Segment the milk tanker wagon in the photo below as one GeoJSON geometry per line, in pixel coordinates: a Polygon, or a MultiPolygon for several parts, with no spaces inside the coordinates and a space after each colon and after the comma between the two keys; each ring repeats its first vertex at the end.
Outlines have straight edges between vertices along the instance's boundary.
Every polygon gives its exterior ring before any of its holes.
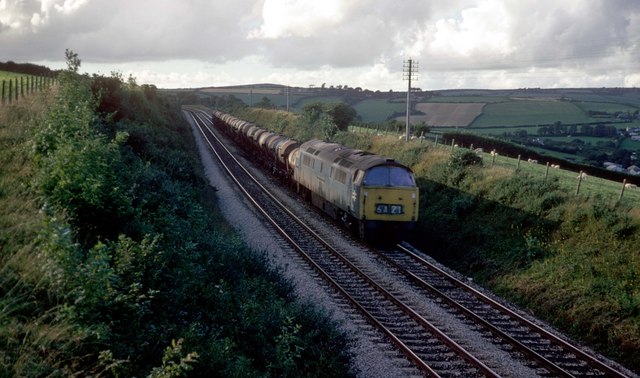
{"type": "Polygon", "coordinates": [[[329,143],[314,139],[298,145],[296,141],[284,137],[275,147],[266,149],[258,143],[251,143],[256,134],[255,125],[247,126],[247,122],[217,111],[212,116],[215,125],[233,133],[236,140],[240,139],[241,144],[255,156],[265,156],[267,161],[273,162],[274,166],[269,168],[274,172],[287,172],[286,176],[292,186],[306,199],[332,217],[358,232],[361,239],[374,240],[399,239],[405,232],[414,230],[418,218],[419,192],[412,171],[407,167],[393,160],[361,150],[352,149],[335,143],[329,143]],[[285,150],[278,147],[283,145],[296,146],[285,150]]]}

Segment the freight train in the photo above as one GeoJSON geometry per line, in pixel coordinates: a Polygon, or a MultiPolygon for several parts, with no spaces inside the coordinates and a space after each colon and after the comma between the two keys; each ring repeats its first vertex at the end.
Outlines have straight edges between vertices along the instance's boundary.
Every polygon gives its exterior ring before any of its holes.
{"type": "Polygon", "coordinates": [[[394,238],[414,229],[418,218],[419,193],[412,171],[407,167],[393,160],[361,150],[353,149],[334,143],[329,143],[315,139],[302,143],[281,135],[273,133],[254,124],[219,111],[214,111],[211,116],[213,124],[241,146],[272,172],[293,188],[306,199],[332,217],[357,232],[362,239],[370,240],[394,238]]]}

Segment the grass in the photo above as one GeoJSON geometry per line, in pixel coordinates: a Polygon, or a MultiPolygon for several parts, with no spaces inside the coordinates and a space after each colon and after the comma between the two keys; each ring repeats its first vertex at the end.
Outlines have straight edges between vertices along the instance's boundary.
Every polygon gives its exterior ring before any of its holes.
{"type": "Polygon", "coordinates": [[[637,107],[640,102],[640,91],[637,90],[633,92],[626,92],[622,94],[618,94],[614,93],[608,94],[591,93],[587,92],[583,93],[572,93],[567,96],[573,101],[604,103],[626,104],[631,106],[635,106],[637,107]]]}
{"type": "Polygon", "coordinates": [[[632,113],[638,110],[638,106],[632,106],[624,104],[619,103],[599,102],[573,102],[585,112],[592,111],[597,111],[610,113],[621,112],[630,112],[632,113]]]}
{"type": "Polygon", "coordinates": [[[302,98],[298,101],[296,101],[294,109],[299,113],[306,105],[317,102],[328,103],[328,104],[335,103],[343,102],[343,98],[336,96],[317,96],[311,97],[307,96],[302,98]]]}
{"type": "MultiPolygon", "coordinates": [[[[613,203],[618,201],[622,188],[622,183],[591,176],[582,181],[580,187],[579,196],[586,199],[598,196],[603,198],[613,203]]],[[[535,164],[527,162],[526,159],[520,161],[520,170],[524,172],[530,173],[535,177],[545,177],[547,174],[549,179],[557,178],[563,188],[572,193],[576,192],[578,180],[577,179],[578,173],[562,169],[549,168],[547,173],[546,163],[542,162],[535,164]]],[[[636,208],[640,208],[640,188],[626,189],[621,203],[636,208]]],[[[518,160],[510,157],[498,155],[494,161],[494,166],[503,168],[513,172],[518,168],[518,160]]],[[[548,150],[532,148],[538,152],[551,156],[566,159],[575,159],[574,155],[565,154],[548,150]]],[[[486,167],[492,166],[492,157],[489,151],[482,153],[483,160],[486,167]]],[[[371,134],[371,130],[351,127],[350,131],[371,134]]],[[[433,142],[426,142],[414,141],[410,144],[421,145],[433,145],[433,142]]],[[[438,144],[439,149],[446,152],[451,151],[451,147],[438,144]]],[[[392,138],[396,144],[397,140],[394,133],[392,138]]],[[[590,138],[594,140],[601,140],[604,138],[590,138]]],[[[632,142],[636,144],[640,147],[640,142],[632,142]]]]}
{"type": "MultiPolygon", "coordinates": [[[[489,135],[500,136],[506,133],[514,133],[518,131],[525,130],[527,131],[529,135],[534,135],[538,133],[539,126],[509,126],[507,127],[488,127],[469,129],[471,128],[460,128],[460,129],[470,133],[481,135],[489,135]]],[[[430,130],[434,131],[447,132],[453,131],[451,127],[434,127],[430,130]]]]}
{"type": "Polygon", "coordinates": [[[640,190],[626,190],[623,200],[618,202],[622,184],[589,176],[581,184],[580,193],[576,195],[577,173],[560,169],[550,169],[546,178],[546,165],[521,161],[517,170],[517,159],[498,156],[493,165],[490,154],[483,154],[483,166],[459,166],[451,163],[463,150],[426,141],[399,142],[397,137],[373,135],[370,131],[360,134],[363,129],[351,128],[352,133],[339,133],[337,142],[393,158],[411,167],[416,175],[421,197],[419,236],[414,241],[418,247],[455,269],[468,275],[523,307],[632,369],[640,372],[640,362],[636,357],[640,350],[640,299],[638,295],[640,264],[640,190]]]}
{"type": "MultiPolygon", "coordinates": [[[[614,204],[618,201],[622,188],[622,183],[591,176],[589,176],[580,183],[579,197],[584,199],[600,197],[614,204]]],[[[529,173],[535,177],[545,177],[546,174],[549,179],[557,178],[562,188],[572,193],[576,193],[578,182],[578,173],[562,169],[551,168],[547,171],[546,164],[536,164],[525,161],[520,161],[520,171],[529,173]]],[[[626,189],[621,203],[636,208],[640,208],[640,190],[637,188],[633,189],[626,189]]],[[[497,156],[495,160],[495,165],[515,171],[518,167],[518,163],[517,159],[501,156],[497,156]]],[[[486,165],[490,165],[493,157],[488,153],[483,153],[483,159],[486,165]]]]}
{"type": "Polygon", "coordinates": [[[509,101],[509,97],[495,96],[436,96],[429,98],[427,102],[440,103],[497,103],[509,101]]]}
{"type": "Polygon", "coordinates": [[[5,71],[0,70],[0,81],[7,80],[7,81],[11,79],[14,80],[17,78],[19,79],[21,77],[28,76],[28,75],[17,73],[5,71]]]}
{"type": "Polygon", "coordinates": [[[32,97],[28,103],[20,102],[11,107],[0,107],[0,244],[2,248],[2,257],[16,252],[24,245],[29,243],[33,238],[32,232],[41,221],[37,215],[38,209],[33,195],[28,188],[31,174],[31,165],[27,160],[26,142],[29,118],[34,114],[27,108],[36,106],[37,97],[32,97]],[[20,127],[9,127],[10,124],[18,124],[20,127]]]}
{"type": "Polygon", "coordinates": [[[539,125],[552,124],[559,121],[565,124],[586,123],[595,121],[586,115],[581,109],[571,102],[561,101],[550,101],[538,100],[534,101],[526,100],[518,100],[491,104],[487,104],[484,109],[484,113],[473,122],[470,126],[471,129],[478,127],[505,126],[534,125],[539,125]]]}
{"type": "Polygon", "coordinates": [[[353,107],[357,112],[363,122],[384,123],[389,117],[395,113],[406,113],[406,103],[390,102],[388,100],[374,99],[359,101],[353,107]]]}
{"type": "Polygon", "coordinates": [[[631,150],[640,151],[640,141],[635,141],[630,139],[626,139],[621,143],[620,148],[631,150]]]}
{"type": "Polygon", "coordinates": [[[41,210],[40,203],[30,185],[33,172],[33,163],[28,159],[29,138],[28,131],[34,117],[43,111],[43,105],[47,100],[46,93],[39,93],[11,106],[0,107],[0,337],[0,376],[31,375],[37,371],[42,375],[47,375],[48,367],[47,359],[61,361],[67,358],[57,353],[63,350],[72,350],[83,336],[65,316],[56,302],[56,296],[49,281],[54,273],[43,268],[43,258],[39,256],[39,240],[44,222],[44,215],[41,210]]]}

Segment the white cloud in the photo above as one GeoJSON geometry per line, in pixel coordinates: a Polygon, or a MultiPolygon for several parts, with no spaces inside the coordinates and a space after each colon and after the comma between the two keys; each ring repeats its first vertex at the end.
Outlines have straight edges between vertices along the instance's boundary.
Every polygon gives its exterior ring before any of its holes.
{"type": "Polygon", "coordinates": [[[240,0],[228,1],[192,0],[185,2],[170,0],[0,0],[0,60],[28,61],[61,60],[67,47],[77,52],[85,65],[118,68],[133,65],[130,69],[149,78],[156,71],[157,78],[172,86],[179,81],[212,80],[197,86],[287,80],[291,85],[330,84],[385,90],[404,90],[406,83],[402,81],[402,61],[410,57],[420,63],[421,78],[416,84],[424,89],[472,87],[627,85],[635,82],[640,69],[637,63],[640,53],[640,3],[636,0],[509,0],[377,0],[374,4],[367,0],[240,0]],[[163,62],[172,62],[170,71],[163,62]]]}
{"type": "Polygon", "coordinates": [[[633,73],[635,74],[631,74],[624,77],[624,86],[627,87],[633,87],[637,88],[640,87],[640,73],[633,73]]]}
{"type": "Polygon", "coordinates": [[[510,44],[509,34],[511,21],[502,2],[494,0],[480,1],[476,6],[461,10],[459,18],[448,18],[435,21],[435,25],[431,27],[433,33],[429,51],[433,54],[454,55],[467,58],[475,54],[503,56],[509,54],[514,49],[510,44]]]}
{"type": "Polygon", "coordinates": [[[338,24],[344,19],[345,2],[338,0],[325,0],[321,1],[313,0],[265,0],[263,7],[263,22],[259,29],[253,30],[249,33],[249,38],[274,38],[294,36],[308,37],[317,33],[322,33],[324,29],[329,28],[338,24]]]}

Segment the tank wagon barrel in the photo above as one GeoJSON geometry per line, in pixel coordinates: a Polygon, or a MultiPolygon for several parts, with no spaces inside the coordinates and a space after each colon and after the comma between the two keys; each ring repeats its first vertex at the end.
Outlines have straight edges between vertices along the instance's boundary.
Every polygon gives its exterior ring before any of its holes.
{"type": "Polygon", "coordinates": [[[403,233],[414,229],[418,218],[419,194],[412,171],[407,167],[393,160],[361,150],[352,149],[338,144],[325,142],[315,139],[302,143],[222,112],[214,111],[212,115],[213,124],[232,138],[268,169],[280,177],[316,206],[335,219],[356,230],[363,239],[370,239],[371,234],[384,238],[390,237],[395,239],[403,233]]]}

